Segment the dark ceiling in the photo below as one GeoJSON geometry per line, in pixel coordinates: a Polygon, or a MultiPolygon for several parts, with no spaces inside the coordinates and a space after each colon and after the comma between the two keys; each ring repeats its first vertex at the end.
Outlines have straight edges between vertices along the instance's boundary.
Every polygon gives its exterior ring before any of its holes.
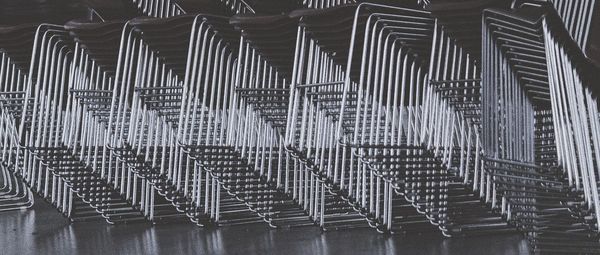
{"type": "Polygon", "coordinates": [[[78,0],[0,0],[0,25],[9,25],[39,22],[52,22],[61,23],[71,19],[85,17],[89,16],[88,8],[78,0]]]}

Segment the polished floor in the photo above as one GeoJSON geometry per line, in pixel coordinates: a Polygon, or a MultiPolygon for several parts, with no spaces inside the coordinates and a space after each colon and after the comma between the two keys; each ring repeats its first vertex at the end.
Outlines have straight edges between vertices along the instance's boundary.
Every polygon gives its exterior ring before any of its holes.
{"type": "Polygon", "coordinates": [[[148,224],[139,224],[112,226],[99,222],[70,224],[44,201],[39,200],[31,210],[0,213],[0,255],[53,254],[191,254],[324,254],[462,254],[528,254],[528,243],[519,235],[497,236],[485,236],[473,238],[445,239],[441,237],[421,236],[383,236],[370,229],[356,229],[323,233],[313,228],[282,230],[272,230],[262,226],[231,227],[216,229],[202,229],[186,223],[152,226],[148,224]]]}

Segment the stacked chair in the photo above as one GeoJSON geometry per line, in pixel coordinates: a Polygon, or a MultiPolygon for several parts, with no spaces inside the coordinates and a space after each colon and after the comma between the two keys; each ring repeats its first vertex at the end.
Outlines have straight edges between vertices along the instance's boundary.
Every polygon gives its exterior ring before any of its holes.
{"type": "MultiPolygon", "coordinates": [[[[140,177],[146,175],[135,175],[132,171],[127,171],[129,165],[137,169],[136,161],[131,159],[130,151],[121,148],[118,152],[114,152],[114,147],[105,147],[105,142],[112,137],[111,121],[112,117],[113,90],[121,88],[122,80],[122,72],[117,60],[123,58],[120,52],[122,34],[124,30],[125,22],[88,23],[75,21],[71,21],[65,25],[77,42],[77,57],[74,64],[74,82],[70,90],[72,95],[71,112],[73,116],[67,126],[67,134],[72,134],[68,142],[74,146],[80,144],[79,158],[94,170],[105,181],[134,207],[150,221],[155,222],[171,220],[178,217],[180,213],[168,202],[157,197],[149,182],[140,177]]],[[[128,24],[136,22],[132,20],[128,24]]]]}
{"type": "Polygon", "coordinates": [[[357,46],[352,45],[344,79],[339,116],[337,139],[348,151],[339,154],[350,154],[349,189],[354,189],[356,194],[349,194],[375,222],[382,225],[377,229],[387,232],[410,232],[412,226],[437,226],[445,236],[460,234],[502,233],[511,230],[510,226],[480,202],[472,187],[482,171],[479,156],[481,150],[477,137],[478,86],[474,86],[477,69],[471,57],[462,47],[470,45],[458,44],[447,34],[460,32],[440,23],[460,19],[473,20],[460,4],[448,3],[435,5],[431,3],[427,8],[435,10],[459,9],[462,16],[434,20],[431,14],[409,9],[378,6],[374,8],[388,8],[390,13],[386,15],[379,10],[367,18],[367,27],[359,40],[358,61],[351,58],[357,46]],[[358,158],[357,164],[352,158],[358,158]]]}
{"type": "MultiPolygon", "coordinates": [[[[24,166],[30,173],[24,174],[43,196],[50,200],[73,221],[100,218],[104,218],[108,223],[144,221],[144,216],[136,210],[136,200],[125,195],[104,176],[109,169],[100,170],[98,166],[102,160],[102,147],[101,135],[93,134],[106,117],[102,115],[106,108],[106,91],[110,84],[111,66],[114,62],[114,56],[107,52],[114,50],[122,23],[85,24],[74,20],[63,25],[43,25],[37,28],[37,38],[32,59],[32,69],[37,71],[37,79],[30,78],[27,96],[33,98],[30,126],[19,130],[19,134],[24,141],[24,166]]],[[[30,106],[27,100],[24,109],[30,106]]],[[[23,114],[22,119],[28,118],[27,114],[23,114]]]]}
{"type": "Polygon", "coordinates": [[[437,1],[426,6],[436,18],[436,27],[428,77],[429,83],[425,87],[425,98],[429,100],[423,107],[422,130],[429,130],[434,133],[423,138],[423,145],[433,149],[436,154],[442,154],[442,160],[447,167],[450,184],[448,202],[452,211],[448,216],[450,223],[449,229],[453,233],[478,234],[511,232],[512,228],[496,213],[494,206],[490,209],[489,204],[494,202],[495,193],[487,187],[492,185],[492,180],[485,170],[482,154],[484,149],[481,137],[481,86],[480,82],[481,56],[481,26],[477,26],[482,17],[482,11],[487,8],[508,8],[506,1],[437,1]],[[442,138],[447,136],[436,131],[434,127],[447,125],[443,123],[436,123],[439,109],[450,109],[452,116],[448,125],[452,126],[449,131],[450,136],[445,142],[442,138]]]}
{"type": "Polygon", "coordinates": [[[326,192],[322,183],[316,176],[305,170],[286,148],[284,141],[287,128],[288,109],[290,94],[289,82],[293,75],[295,53],[299,47],[297,43],[298,19],[286,15],[254,16],[240,15],[232,17],[231,22],[241,33],[241,42],[237,69],[239,73],[236,89],[236,100],[231,108],[237,112],[232,113],[237,118],[232,120],[232,130],[240,130],[232,140],[236,149],[241,151],[243,156],[247,157],[249,164],[254,163],[255,167],[283,194],[307,217],[309,216],[324,229],[353,227],[359,218],[349,205],[334,195],[326,192]]]}
{"type": "Polygon", "coordinates": [[[589,18],[599,11],[597,6],[591,7],[589,1],[555,1],[549,2],[516,2],[513,10],[488,9],[484,13],[483,34],[482,113],[485,162],[488,172],[494,180],[492,189],[498,198],[492,205],[501,210],[508,220],[526,233],[533,249],[540,252],[581,253],[598,253],[598,195],[594,148],[596,143],[597,109],[594,90],[590,85],[598,67],[584,55],[586,45],[597,42],[586,40],[596,32],[590,29],[591,23],[589,18]]]}
{"type": "Polygon", "coordinates": [[[332,0],[86,0],[87,13],[70,12],[64,17],[0,27],[0,211],[28,208],[33,204],[33,194],[40,196],[71,221],[104,220],[111,224],[140,222],[159,223],[190,221],[200,226],[256,224],[277,228],[316,227],[325,230],[369,227],[386,234],[438,233],[446,237],[524,232],[534,252],[600,253],[600,199],[598,194],[600,130],[595,76],[600,70],[600,5],[593,0],[504,0],[368,1],[332,0]]]}
{"type": "Polygon", "coordinates": [[[26,84],[24,105],[17,137],[18,141],[18,149],[15,158],[17,166],[23,168],[22,175],[28,185],[73,221],[104,218],[110,222],[122,220],[133,220],[142,215],[130,215],[127,207],[112,208],[113,203],[119,203],[119,197],[107,184],[100,179],[98,173],[94,171],[76,156],[78,149],[87,149],[85,144],[69,143],[68,135],[65,122],[69,122],[71,113],[67,110],[69,85],[73,80],[71,74],[74,52],[72,48],[72,41],[64,27],[60,25],[43,24],[33,28],[35,32],[31,62],[30,71],[26,84]]]}
{"type": "MultiPolygon", "coordinates": [[[[32,124],[32,104],[34,100],[30,95],[30,84],[36,80],[39,66],[33,63],[39,56],[34,56],[35,48],[40,46],[35,39],[47,26],[37,27],[41,24],[39,16],[45,16],[44,21],[62,23],[71,16],[85,16],[84,8],[69,6],[62,3],[54,5],[50,4],[38,4],[25,1],[17,4],[7,3],[2,9],[2,15],[0,32],[2,36],[0,50],[2,54],[0,96],[0,109],[2,133],[0,140],[2,144],[2,156],[0,160],[2,175],[2,195],[0,195],[0,211],[28,208],[33,204],[33,194],[31,190],[35,192],[42,192],[42,186],[30,184],[32,169],[24,169],[23,158],[25,151],[25,141],[21,131],[26,129],[32,124]],[[61,10],[62,14],[57,14],[56,10],[61,10]]],[[[63,185],[54,183],[57,187],[63,185]]]]}
{"type": "Polygon", "coordinates": [[[2,79],[0,97],[0,131],[1,129],[0,142],[2,145],[2,156],[0,159],[2,175],[2,193],[0,200],[0,210],[5,211],[31,207],[33,200],[32,192],[19,179],[22,169],[15,165],[15,159],[18,146],[16,129],[18,130],[23,107],[25,87],[30,60],[33,36],[33,31],[29,25],[14,27],[5,27],[0,30],[2,37],[2,63],[0,69],[2,79]]]}
{"type": "MultiPolygon", "coordinates": [[[[369,133],[375,140],[375,133],[367,132],[362,145],[357,142],[364,129],[363,124],[377,130],[369,125],[376,123],[370,118],[357,118],[362,108],[358,104],[370,99],[362,90],[357,91],[359,79],[367,79],[362,64],[367,62],[367,56],[374,58],[376,53],[389,55],[380,51],[367,52],[377,43],[395,47],[402,44],[401,40],[406,38],[406,42],[417,44],[421,38],[426,42],[421,44],[426,47],[429,33],[434,22],[426,12],[416,10],[414,4],[408,8],[366,3],[327,9],[322,11],[295,11],[290,16],[299,17],[301,23],[298,40],[294,68],[294,79],[291,84],[286,139],[286,147],[300,163],[300,167],[317,176],[328,191],[340,197],[353,207],[355,211],[380,232],[407,232],[434,229],[427,218],[418,214],[408,203],[394,198],[393,186],[385,179],[395,174],[385,173],[387,169],[379,169],[368,161],[370,156],[359,153],[358,147],[367,147],[369,142],[374,143],[372,148],[378,147],[380,142],[368,139],[369,133]],[[417,28],[413,31],[402,30],[402,22],[412,22],[417,28]],[[348,141],[339,139],[339,134],[356,136],[348,141]],[[339,17],[339,22],[330,22],[331,17],[339,17]],[[373,40],[373,45],[369,44],[369,39],[373,40]]],[[[386,78],[393,74],[377,69],[378,77],[382,74],[386,78]]],[[[369,104],[364,111],[378,111],[369,104]]],[[[384,84],[377,79],[376,83],[384,84]]]]}

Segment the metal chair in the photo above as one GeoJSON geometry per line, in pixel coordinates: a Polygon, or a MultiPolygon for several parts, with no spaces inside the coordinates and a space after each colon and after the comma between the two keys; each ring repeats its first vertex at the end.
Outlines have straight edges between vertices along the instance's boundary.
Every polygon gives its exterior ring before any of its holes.
{"type": "MultiPolygon", "coordinates": [[[[336,127],[338,132],[351,136],[353,128],[358,127],[355,131],[361,134],[362,124],[358,124],[362,119],[356,122],[357,102],[359,98],[356,88],[361,77],[360,63],[369,49],[367,41],[373,32],[369,30],[380,17],[380,25],[388,21],[393,33],[402,17],[417,26],[416,38],[420,38],[419,33],[426,39],[427,28],[434,24],[424,11],[366,3],[360,5],[348,6],[316,13],[308,13],[296,12],[296,16],[301,18],[294,70],[294,78],[292,82],[286,134],[286,148],[298,161],[301,166],[316,175],[328,191],[333,193],[345,200],[363,217],[367,219],[370,225],[383,232],[391,231],[392,208],[398,215],[398,221],[404,221],[404,226],[396,232],[409,232],[419,230],[433,229],[426,218],[418,216],[410,204],[402,203],[402,197],[393,198],[391,185],[389,171],[383,170],[379,172],[369,169],[367,160],[361,162],[354,147],[349,143],[338,144],[338,134],[330,127],[336,127]],[[343,17],[341,21],[333,23],[329,19],[334,16],[343,17]],[[396,201],[396,205],[391,205],[391,201],[396,201]]],[[[383,163],[385,159],[370,155],[380,167],[391,162],[383,163]]],[[[388,77],[391,73],[376,70],[378,77],[388,77]]],[[[364,108],[375,109],[369,106],[364,108]]]]}
{"type": "Polygon", "coordinates": [[[73,56],[69,37],[63,26],[46,24],[42,24],[37,28],[34,41],[30,71],[28,78],[21,124],[27,120],[31,121],[29,126],[21,125],[18,133],[20,146],[24,149],[22,161],[24,171],[23,176],[33,190],[52,204],[67,217],[73,221],[79,221],[104,218],[111,223],[119,221],[137,221],[141,215],[131,214],[128,210],[118,211],[107,210],[106,205],[116,201],[118,197],[113,190],[100,179],[99,175],[74,156],[64,139],[64,124],[70,117],[66,110],[67,92],[69,83],[68,79],[73,56]]]}
{"type": "Polygon", "coordinates": [[[287,129],[289,94],[289,82],[293,74],[294,64],[294,51],[298,51],[301,46],[295,40],[301,40],[301,34],[294,33],[298,25],[298,17],[290,17],[282,15],[270,16],[234,16],[231,21],[242,33],[238,65],[238,78],[236,92],[236,100],[232,109],[241,114],[230,123],[234,130],[241,130],[232,139],[238,151],[259,169],[261,174],[283,193],[290,197],[309,216],[325,230],[364,226],[363,219],[344,201],[338,195],[328,193],[319,177],[311,173],[289,154],[284,147],[284,135],[287,129]],[[259,140],[265,136],[270,138],[265,141],[259,140]]]}
{"type": "MultiPolygon", "coordinates": [[[[534,3],[526,3],[510,11],[491,9],[484,12],[482,85],[483,125],[483,138],[486,168],[492,177],[493,205],[498,206],[510,221],[527,233],[533,250],[539,252],[583,253],[598,252],[597,237],[597,218],[592,212],[597,211],[598,201],[595,172],[589,160],[593,158],[591,146],[595,143],[594,117],[587,120],[586,115],[594,116],[595,109],[590,103],[594,101],[592,91],[585,86],[590,76],[585,75],[593,64],[583,55],[580,44],[572,38],[584,38],[589,31],[583,31],[589,24],[585,21],[575,26],[579,36],[572,37],[560,17],[551,6],[534,3]],[[496,196],[500,196],[501,204],[497,204],[496,196]],[[515,130],[511,126],[520,127],[515,130]]],[[[568,15],[578,15],[576,11],[568,15]]],[[[590,10],[579,9],[585,13],[590,10]]],[[[578,2],[583,6],[587,2],[578,2]]]]}
{"type": "MultiPolygon", "coordinates": [[[[196,166],[192,176],[186,172],[185,177],[198,181],[206,180],[206,191],[195,187],[192,196],[200,204],[201,196],[205,196],[205,206],[217,211],[210,214],[214,222],[221,225],[256,222],[258,220],[267,222],[273,227],[289,226],[280,221],[298,221],[302,225],[312,225],[307,217],[295,208],[293,202],[274,187],[271,178],[266,175],[266,160],[270,166],[275,160],[265,153],[266,145],[256,144],[252,146],[265,146],[265,149],[252,152],[262,153],[262,161],[253,162],[246,158],[248,154],[234,146],[234,136],[250,131],[254,122],[249,122],[245,130],[231,125],[231,120],[246,113],[237,113],[234,104],[236,97],[235,83],[239,74],[236,70],[239,60],[237,50],[239,43],[239,33],[230,25],[222,26],[220,32],[215,34],[198,21],[198,28],[193,37],[195,41],[190,45],[190,49],[184,84],[184,93],[179,121],[178,145],[184,152],[189,162],[196,166]],[[225,195],[218,196],[222,192],[242,202],[246,210],[231,206],[225,195]],[[254,212],[250,214],[240,214],[244,211],[254,212]],[[210,186],[213,190],[212,194],[208,194],[210,186]],[[218,193],[215,197],[215,188],[218,193]]],[[[273,139],[273,134],[264,133],[264,139],[273,139]]]]}
{"type": "MultiPolygon", "coordinates": [[[[222,125],[217,117],[202,118],[195,124],[196,119],[191,120],[191,126],[176,127],[177,117],[186,114],[197,114],[196,107],[190,112],[187,93],[200,92],[203,88],[196,88],[198,81],[204,81],[205,90],[210,87],[208,82],[231,78],[221,69],[235,63],[229,43],[237,44],[239,36],[229,27],[227,17],[201,14],[196,16],[182,15],[163,20],[153,19],[136,19],[128,23],[124,33],[130,38],[121,48],[124,63],[120,70],[122,88],[115,88],[113,102],[110,127],[114,127],[108,146],[127,166],[128,171],[134,180],[120,183],[126,190],[137,189],[135,178],[147,179],[146,187],[151,186],[175,206],[177,210],[188,215],[198,226],[215,222],[221,225],[226,225],[266,221],[267,215],[262,212],[254,213],[256,205],[251,205],[249,199],[270,199],[257,193],[243,194],[231,187],[233,181],[225,180],[212,171],[213,167],[221,171],[240,171],[234,175],[241,175],[248,171],[242,166],[231,168],[209,161],[230,162],[226,155],[215,154],[215,148],[206,151],[195,144],[186,144],[180,137],[178,129],[191,128],[192,132],[196,130],[196,125],[222,125]],[[147,69],[154,68],[157,76],[149,77],[147,69]],[[207,154],[217,158],[206,161],[207,154]],[[174,146],[182,142],[185,146],[174,146]],[[135,76],[136,80],[128,78],[135,76]]],[[[233,91],[226,82],[211,90],[213,97],[216,90],[233,91]]],[[[226,108],[215,110],[217,115],[226,114],[226,108]]],[[[148,203],[143,198],[139,200],[153,208],[153,200],[148,203]]],[[[248,180],[246,184],[252,184],[252,180],[248,180]]],[[[206,132],[218,132],[210,129],[206,132]]]]}
{"type": "Polygon", "coordinates": [[[481,65],[481,26],[473,25],[480,22],[483,9],[492,7],[507,8],[509,3],[503,1],[440,1],[431,3],[426,7],[436,18],[436,28],[430,63],[428,82],[425,87],[424,97],[427,102],[423,111],[426,115],[422,117],[424,124],[422,130],[433,130],[434,135],[421,141],[440,155],[447,169],[451,183],[447,199],[449,207],[447,233],[453,235],[475,235],[500,233],[514,231],[514,227],[508,225],[497,213],[484,203],[490,203],[491,194],[484,188],[489,180],[484,166],[482,154],[481,129],[480,73],[481,65]],[[450,141],[441,139],[438,133],[435,128],[446,124],[437,122],[440,109],[453,111],[453,116],[451,120],[450,141]]]}
{"type": "Polygon", "coordinates": [[[0,198],[0,211],[16,210],[31,207],[33,204],[33,197],[27,186],[21,181],[22,166],[15,164],[19,162],[16,157],[19,155],[19,151],[17,132],[19,129],[24,100],[25,85],[33,41],[34,26],[30,24],[25,25],[4,27],[0,29],[2,36],[0,40],[0,47],[2,54],[2,60],[0,68],[0,115],[0,143],[2,146],[2,155],[0,160],[2,175],[2,186],[0,198]]]}

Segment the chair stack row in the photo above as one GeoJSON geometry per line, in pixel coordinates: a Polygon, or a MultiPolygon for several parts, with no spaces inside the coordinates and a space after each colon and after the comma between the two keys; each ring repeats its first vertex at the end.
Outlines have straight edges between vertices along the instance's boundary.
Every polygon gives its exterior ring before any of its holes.
{"type": "Polygon", "coordinates": [[[163,223],[190,221],[200,226],[215,225],[264,224],[274,228],[315,227],[325,230],[368,227],[387,234],[438,233],[447,237],[524,232],[535,252],[600,252],[598,241],[600,200],[598,195],[600,127],[595,79],[598,69],[599,4],[592,0],[512,1],[491,0],[479,1],[439,0],[433,1],[267,0],[175,0],[85,1],[89,13],[66,22],[48,22],[0,27],[0,131],[3,194],[0,198],[0,210],[28,208],[37,194],[73,222],[102,219],[112,224],[140,222],[163,223]]]}

